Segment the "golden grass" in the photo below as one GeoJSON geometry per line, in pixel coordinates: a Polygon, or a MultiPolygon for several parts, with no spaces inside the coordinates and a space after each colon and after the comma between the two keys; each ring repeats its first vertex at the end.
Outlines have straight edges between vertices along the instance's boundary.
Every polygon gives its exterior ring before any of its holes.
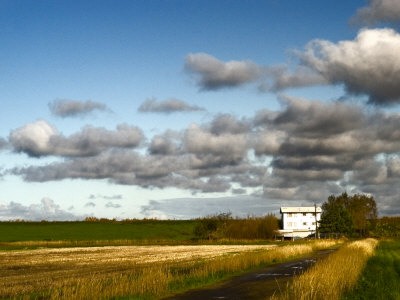
{"type": "Polygon", "coordinates": [[[194,246],[143,246],[105,247],[54,249],[41,249],[0,253],[0,298],[9,298],[25,296],[30,298],[33,294],[42,299],[104,299],[118,296],[131,295],[151,295],[156,298],[167,295],[173,290],[179,289],[190,281],[204,282],[213,278],[221,278],[222,274],[227,274],[240,271],[263,264],[281,261],[288,258],[305,254],[317,249],[324,248],[334,245],[334,241],[318,241],[305,244],[276,247],[269,245],[240,245],[232,246],[228,245],[194,246]]]}
{"type": "Polygon", "coordinates": [[[379,242],[374,239],[365,239],[367,240],[355,241],[344,246],[324,260],[319,262],[300,276],[294,278],[292,285],[281,297],[272,297],[276,299],[316,300],[334,300],[339,299],[344,291],[352,288],[356,284],[360,274],[364,267],[368,258],[373,255],[376,246],[379,242]]]}

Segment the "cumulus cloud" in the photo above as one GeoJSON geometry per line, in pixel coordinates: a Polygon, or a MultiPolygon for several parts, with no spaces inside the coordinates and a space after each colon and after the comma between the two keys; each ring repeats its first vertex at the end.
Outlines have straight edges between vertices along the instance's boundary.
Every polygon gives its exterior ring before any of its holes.
{"type": "MultiPolygon", "coordinates": [[[[281,109],[277,111],[261,110],[251,118],[238,118],[229,114],[218,115],[207,124],[192,124],[180,132],[168,131],[154,137],[148,147],[148,152],[137,152],[132,148],[110,147],[92,156],[70,156],[64,160],[40,166],[28,166],[11,169],[7,173],[22,176],[25,181],[40,182],[77,178],[86,179],[105,179],[112,183],[138,186],[151,189],[161,189],[171,187],[188,190],[194,193],[207,193],[230,192],[234,194],[242,194],[247,192],[262,191],[265,198],[299,201],[323,201],[330,193],[380,191],[378,185],[387,186],[400,184],[400,165],[398,157],[400,146],[400,114],[367,108],[358,104],[337,101],[325,102],[302,99],[280,95],[281,109]],[[383,164],[381,156],[388,157],[383,164]]],[[[36,146],[43,152],[51,139],[46,137],[52,130],[44,126],[46,130],[30,133],[43,137],[35,140],[36,146]]],[[[376,195],[378,201],[394,201],[382,190],[384,196],[376,195]]],[[[110,200],[115,196],[92,195],[91,199],[100,198],[110,200]]]]}
{"type": "Polygon", "coordinates": [[[349,94],[362,95],[368,95],[370,103],[379,104],[391,104],[400,102],[400,86],[398,83],[400,79],[400,35],[393,29],[383,28],[385,29],[365,29],[361,30],[353,41],[341,41],[336,44],[325,40],[315,40],[310,42],[306,47],[305,52],[299,54],[303,63],[314,70],[332,84],[343,84],[349,94]]]}
{"type": "Polygon", "coordinates": [[[84,207],[94,207],[97,205],[93,202],[89,202],[85,203],[84,207]]]}
{"type": "Polygon", "coordinates": [[[32,204],[28,206],[16,202],[4,203],[0,203],[0,220],[17,220],[15,219],[34,221],[46,220],[51,221],[79,220],[83,219],[83,216],[76,215],[64,210],[50,198],[43,198],[39,204],[32,204]]]}
{"type": "Polygon", "coordinates": [[[63,118],[67,117],[71,117],[82,116],[90,113],[97,110],[100,111],[104,111],[109,110],[106,105],[101,103],[88,100],[89,101],[81,101],[62,99],[57,99],[49,103],[49,108],[52,114],[63,118]]]}
{"type": "Polygon", "coordinates": [[[194,53],[186,56],[185,61],[185,70],[194,75],[198,86],[203,90],[216,90],[227,87],[233,87],[257,81],[262,74],[261,68],[256,64],[249,60],[245,61],[232,61],[224,62],[206,53],[194,53]]]}
{"type": "Polygon", "coordinates": [[[67,137],[58,132],[56,128],[43,120],[40,120],[32,123],[28,123],[22,127],[12,131],[10,134],[9,140],[15,151],[19,152],[23,152],[31,156],[37,157],[47,155],[74,156],[89,156],[98,154],[103,151],[110,148],[133,148],[138,146],[144,138],[142,132],[139,128],[130,126],[124,124],[118,125],[116,131],[108,130],[104,128],[99,128],[88,126],[85,127],[79,132],[67,137]]]}
{"type": "Polygon", "coordinates": [[[399,22],[400,20],[400,2],[397,0],[370,0],[367,6],[358,9],[356,14],[350,21],[350,23],[357,24],[364,24],[371,25],[380,22],[392,21],[399,22]]]}
{"type": "Polygon", "coordinates": [[[150,112],[163,113],[168,114],[176,112],[183,112],[200,111],[204,111],[205,109],[201,107],[194,105],[190,105],[182,100],[176,99],[170,99],[163,101],[158,101],[154,98],[150,98],[140,105],[138,109],[139,112],[150,112]]]}

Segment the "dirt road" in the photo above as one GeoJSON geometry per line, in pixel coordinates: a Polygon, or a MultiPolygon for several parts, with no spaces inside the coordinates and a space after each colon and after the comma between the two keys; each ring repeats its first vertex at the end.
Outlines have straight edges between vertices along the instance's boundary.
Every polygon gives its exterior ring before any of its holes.
{"type": "Polygon", "coordinates": [[[279,290],[284,290],[294,275],[299,274],[314,264],[317,260],[322,259],[334,251],[333,249],[319,251],[310,256],[299,259],[289,262],[278,264],[238,276],[213,286],[205,288],[192,290],[185,293],[173,296],[165,299],[172,300],[195,300],[218,299],[230,299],[234,300],[239,299],[251,300],[266,299],[275,294],[279,294],[279,290]]]}

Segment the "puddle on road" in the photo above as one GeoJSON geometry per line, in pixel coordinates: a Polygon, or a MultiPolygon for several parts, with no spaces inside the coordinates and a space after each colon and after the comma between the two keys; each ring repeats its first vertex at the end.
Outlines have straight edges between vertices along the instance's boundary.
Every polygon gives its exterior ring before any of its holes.
{"type": "Polygon", "coordinates": [[[271,276],[291,276],[294,274],[285,273],[281,274],[283,273],[266,273],[264,274],[258,274],[257,273],[256,278],[259,278],[271,276]]]}

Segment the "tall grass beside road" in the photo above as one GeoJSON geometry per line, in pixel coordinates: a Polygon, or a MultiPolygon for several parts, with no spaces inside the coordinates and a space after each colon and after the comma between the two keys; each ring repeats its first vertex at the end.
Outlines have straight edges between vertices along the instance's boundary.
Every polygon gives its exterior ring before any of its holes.
{"type": "Polygon", "coordinates": [[[333,300],[340,299],[344,292],[354,287],[367,261],[373,254],[378,241],[374,239],[363,240],[352,242],[344,246],[324,260],[320,261],[300,276],[294,278],[292,284],[284,294],[280,296],[280,299],[313,300],[333,300]]]}
{"type": "MultiPolygon", "coordinates": [[[[113,252],[108,256],[101,253],[92,257],[90,253],[82,258],[84,249],[71,249],[29,250],[16,253],[15,264],[11,264],[7,254],[3,253],[6,258],[3,262],[3,272],[0,284],[0,298],[55,299],[106,299],[119,297],[141,299],[156,299],[192,288],[216,282],[229,276],[272,263],[284,261],[307,254],[313,251],[335,245],[338,241],[313,241],[308,243],[298,244],[291,244],[279,247],[275,246],[237,246],[241,248],[221,254],[221,248],[226,246],[206,246],[215,251],[216,255],[202,258],[174,259],[175,254],[183,252],[186,246],[175,246],[177,253],[171,253],[169,258],[164,255],[159,257],[154,255],[155,251],[150,245],[146,254],[150,262],[130,261],[131,252],[124,254],[121,258],[115,257],[118,252],[113,252]],[[35,259],[38,251],[47,252],[46,259],[35,259]],[[33,252],[32,262],[23,257],[33,252]],[[164,257],[164,262],[159,260],[164,257]],[[49,254],[55,252],[54,256],[49,254]]],[[[193,252],[192,245],[189,251],[193,252]]]]}

